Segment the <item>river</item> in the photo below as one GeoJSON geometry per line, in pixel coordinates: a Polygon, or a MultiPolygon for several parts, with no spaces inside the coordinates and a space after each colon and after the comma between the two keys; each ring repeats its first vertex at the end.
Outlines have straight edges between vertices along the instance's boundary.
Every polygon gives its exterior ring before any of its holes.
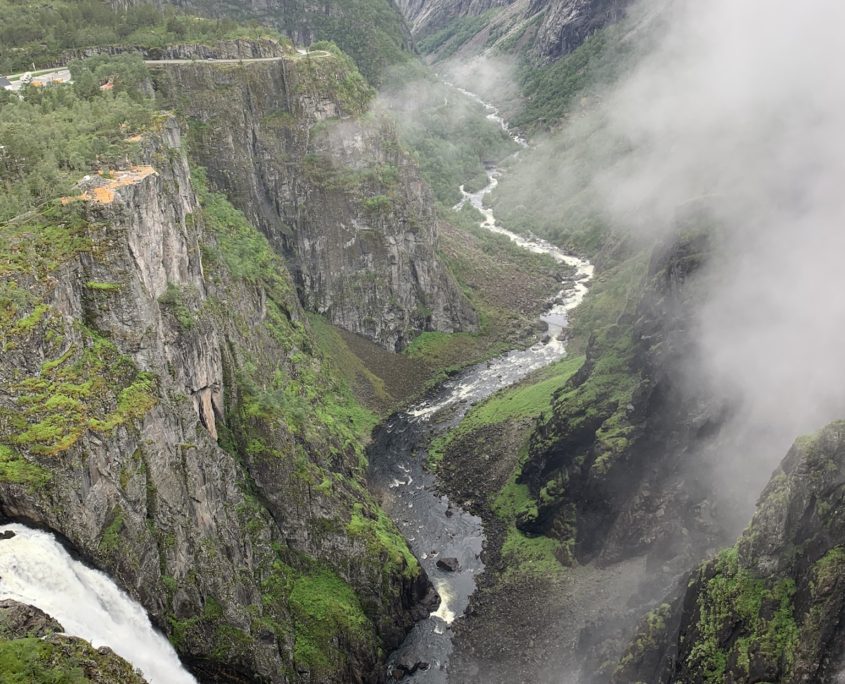
{"type": "Polygon", "coordinates": [[[149,684],[195,684],[195,680],[183,667],[169,641],[152,626],[144,608],[119,589],[108,576],[73,559],[51,534],[16,524],[0,525],[0,532],[13,532],[14,537],[0,540],[0,599],[10,599],[37,607],[61,623],[67,634],[87,640],[95,647],[107,646],[142,672],[149,684]]]}
{"type": "MultiPolygon", "coordinates": [[[[492,209],[484,207],[484,198],[497,186],[500,170],[488,167],[488,185],[473,194],[461,187],[462,199],[455,209],[469,203],[483,214],[482,228],[505,236],[524,249],[547,255],[574,268],[574,277],[568,277],[542,317],[549,327],[548,337],[529,348],[511,351],[490,361],[469,368],[439,386],[416,405],[391,417],[377,430],[369,450],[371,486],[381,495],[383,506],[402,531],[442,598],[438,610],[415,626],[399,649],[389,657],[389,669],[402,662],[410,668],[418,662],[429,666],[414,672],[407,681],[439,683],[447,681],[447,666],[452,647],[451,623],[462,615],[476,586],[475,577],[485,569],[480,557],[485,537],[481,519],[459,508],[438,492],[436,478],[425,467],[428,445],[434,437],[457,425],[472,405],[566,355],[565,345],[558,337],[567,324],[567,313],[581,303],[593,274],[593,265],[540,239],[519,236],[497,225],[492,209]],[[448,573],[435,565],[440,558],[457,558],[458,570],[448,573]]],[[[0,531],[14,531],[13,538],[0,541],[0,599],[8,598],[36,606],[59,621],[69,634],[89,640],[95,647],[108,646],[142,672],[150,684],[182,684],[196,681],[183,667],[168,640],[153,628],[144,609],[122,592],[108,576],[73,559],[51,534],[14,524],[0,526],[0,531]]],[[[497,109],[468,91],[460,91],[485,105],[489,116],[523,148],[527,143],[511,131],[497,109]]]]}
{"type": "MultiPolygon", "coordinates": [[[[480,557],[485,538],[481,519],[463,510],[438,491],[436,478],[426,467],[428,446],[434,437],[456,426],[471,407],[501,389],[514,384],[531,373],[565,356],[565,343],[558,338],[567,324],[567,314],[583,300],[593,275],[593,265],[541,239],[518,235],[498,226],[492,209],[484,207],[484,199],[497,186],[500,170],[492,167],[487,169],[488,184],[478,192],[470,193],[461,186],[462,199],[454,208],[459,211],[467,202],[482,213],[482,228],[505,236],[524,249],[549,256],[574,268],[575,275],[561,283],[561,290],[541,317],[549,326],[548,337],[527,349],[514,350],[487,362],[469,368],[439,386],[421,401],[403,412],[395,414],[377,429],[368,452],[370,461],[370,485],[380,496],[382,505],[404,535],[441,597],[441,603],[437,611],[415,625],[403,643],[388,659],[388,673],[399,667],[411,672],[404,681],[438,684],[448,681],[448,663],[452,648],[452,622],[464,614],[476,585],[476,577],[485,569],[480,557]],[[459,566],[455,572],[437,567],[437,559],[457,558],[459,566]]],[[[522,148],[528,147],[526,141],[513,132],[496,108],[469,91],[455,88],[485,107],[489,119],[501,127],[522,148]]]]}

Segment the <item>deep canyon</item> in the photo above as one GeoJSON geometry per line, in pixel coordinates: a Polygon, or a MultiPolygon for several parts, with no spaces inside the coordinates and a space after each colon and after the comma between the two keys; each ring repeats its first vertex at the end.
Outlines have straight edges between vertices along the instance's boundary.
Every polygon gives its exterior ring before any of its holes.
{"type": "Polygon", "coordinates": [[[52,0],[46,5],[0,0],[0,102],[0,682],[549,683],[838,682],[845,671],[845,394],[843,272],[843,153],[841,68],[830,59],[845,10],[823,3],[650,0],[287,0],[204,2],[185,0],[52,0]]]}

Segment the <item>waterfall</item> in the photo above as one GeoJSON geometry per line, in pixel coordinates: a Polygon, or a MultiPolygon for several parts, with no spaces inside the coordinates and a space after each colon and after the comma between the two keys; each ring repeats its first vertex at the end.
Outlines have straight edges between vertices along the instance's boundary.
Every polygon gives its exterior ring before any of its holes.
{"type": "Polygon", "coordinates": [[[195,684],[195,680],[182,666],[172,646],[164,636],[154,629],[145,610],[118,587],[108,576],[73,559],[51,534],[16,524],[0,525],[0,532],[11,531],[14,537],[0,541],[0,599],[11,599],[37,607],[61,623],[67,634],[87,640],[95,647],[107,646],[139,670],[150,684],[195,684]]]}

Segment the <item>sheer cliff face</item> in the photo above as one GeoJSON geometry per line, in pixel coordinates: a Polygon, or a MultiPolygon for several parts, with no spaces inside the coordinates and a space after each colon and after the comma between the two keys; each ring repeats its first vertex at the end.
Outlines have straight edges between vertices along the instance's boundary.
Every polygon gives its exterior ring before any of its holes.
{"type": "Polygon", "coordinates": [[[704,479],[690,475],[699,462],[702,474],[708,466],[697,450],[719,427],[722,407],[711,398],[689,389],[682,374],[684,355],[690,347],[690,311],[702,284],[696,280],[710,250],[707,236],[693,232],[685,238],[656,248],[647,266],[634,264],[627,267],[640,274],[632,278],[628,300],[614,325],[595,331],[589,342],[586,362],[555,400],[552,414],[537,427],[520,478],[536,496],[536,505],[525,509],[517,523],[526,532],[548,534],[568,544],[571,555],[583,562],[597,558],[607,563],[649,552],[662,563],[674,558],[676,574],[697,558],[694,554],[724,533],[713,517],[713,496],[704,479]]]}
{"type": "Polygon", "coordinates": [[[614,682],[739,681],[818,682],[839,681],[845,637],[842,618],[845,607],[845,500],[845,423],[837,421],[813,436],[798,439],[762,494],[754,518],[736,545],[699,567],[682,588],[679,596],[652,613],[644,622],[617,670],[614,682]]]}
{"type": "Polygon", "coordinates": [[[140,136],[143,164],[85,182],[82,195],[3,228],[4,252],[0,315],[0,510],[6,516],[35,523],[60,533],[82,554],[108,572],[147,609],[197,671],[210,679],[224,673],[234,681],[258,675],[275,682],[304,678],[349,682],[376,676],[381,652],[402,637],[429,585],[401,538],[363,489],[362,453],[353,425],[356,413],[316,351],[288,274],[262,237],[230,206],[192,182],[175,120],[164,116],[156,129],[140,136]],[[306,604],[309,595],[330,607],[316,612],[306,604]]]}
{"type": "Polygon", "coordinates": [[[543,12],[543,17],[538,28],[535,45],[535,50],[540,57],[546,59],[556,59],[574,50],[588,37],[596,31],[622,18],[626,7],[630,4],[630,0],[550,0],[532,0],[528,12],[533,15],[543,12]]]}
{"type": "Polygon", "coordinates": [[[391,350],[401,350],[414,335],[425,330],[457,331],[475,329],[476,316],[437,257],[437,222],[431,193],[419,176],[413,161],[402,151],[391,124],[387,120],[359,118],[369,102],[370,91],[350,65],[335,55],[317,52],[314,56],[242,65],[175,64],[157,69],[157,87],[163,98],[189,118],[192,136],[191,155],[208,170],[211,185],[221,190],[258,225],[290,265],[302,303],[342,327],[364,335],[391,350]]]}
{"type": "MultiPolygon", "coordinates": [[[[326,3],[309,0],[151,0],[156,5],[174,5],[190,13],[216,18],[229,17],[244,23],[254,21],[264,26],[274,28],[294,41],[297,46],[307,46],[318,41],[328,40],[336,43],[346,54],[351,56],[369,82],[377,85],[383,82],[386,73],[392,66],[413,59],[412,39],[409,30],[393,0],[336,0],[326,3]]],[[[142,4],[150,4],[149,0],[109,0],[113,7],[120,8],[142,4]]]]}
{"type": "Polygon", "coordinates": [[[445,26],[451,20],[462,17],[470,17],[477,16],[494,7],[503,7],[519,3],[512,0],[460,0],[456,2],[445,2],[441,0],[398,0],[397,5],[405,18],[413,35],[426,35],[445,26]]]}

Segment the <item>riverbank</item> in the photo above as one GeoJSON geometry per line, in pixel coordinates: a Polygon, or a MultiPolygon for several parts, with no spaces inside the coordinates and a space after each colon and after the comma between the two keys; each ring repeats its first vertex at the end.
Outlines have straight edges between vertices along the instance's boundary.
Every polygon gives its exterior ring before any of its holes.
{"type": "Polygon", "coordinates": [[[465,616],[453,624],[453,650],[449,671],[450,681],[465,684],[514,684],[521,682],[536,684],[579,684],[579,667],[582,647],[589,646],[581,641],[589,635],[589,626],[600,622],[625,605],[643,577],[645,560],[638,558],[605,567],[594,564],[566,567],[542,552],[542,538],[535,547],[515,545],[513,523],[497,515],[496,496],[508,485],[534,423],[532,418],[518,418],[490,424],[471,431],[450,443],[438,467],[438,486],[447,496],[481,518],[486,540],[481,557],[485,570],[477,579],[477,588],[470,600],[465,616]]]}
{"type": "MultiPolygon", "coordinates": [[[[497,236],[502,253],[519,252],[544,256],[562,268],[558,292],[551,300],[543,299],[542,327],[547,330],[543,339],[527,349],[517,349],[468,368],[441,384],[419,402],[392,417],[377,429],[367,455],[370,465],[369,484],[380,499],[380,503],[401,530],[441,597],[440,608],[427,619],[416,624],[402,645],[388,658],[388,672],[393,678],[440,684],[448,681],[453,642],[452,623],[462,618],[486,566],[481,553],[486,541],[477,502],[504,488],[515,471],[517,449],[508,449],[508,440],[494,441],[490,448],[501,450],[500,457],[474,467],[476,478],[468,477],[465,469],[460,476],[463,482],[479,479],[477,491],[456,491],[457,499],[442,494],[428,463],[433,440],[447,438],[473,406],[566,357],[564,333],[568,325],[568,313],[582,302],[593,274],[593,265],[544,241],[517,235],[497,225],[493,211],[485,206],[484,199],[497,186],[499,173],[495,167],[487,168],[488,185],[473,193],[460,188],[463,200],[454,208],[458,216],[474,209],[479,220],[477,229],[497,236]]],[[[551,373],[539,391],[520,397],[514,419],[521,419],[519,433],[524,437],[541,410],[550,407],[552,395],[581,364],[570,362],[565,373],[551,373]]],[[[494,107],[487,105],[489,119],[511,132],[494,107]]],[[[521,147],[526,143],[512,134],[521,147]]]]}

